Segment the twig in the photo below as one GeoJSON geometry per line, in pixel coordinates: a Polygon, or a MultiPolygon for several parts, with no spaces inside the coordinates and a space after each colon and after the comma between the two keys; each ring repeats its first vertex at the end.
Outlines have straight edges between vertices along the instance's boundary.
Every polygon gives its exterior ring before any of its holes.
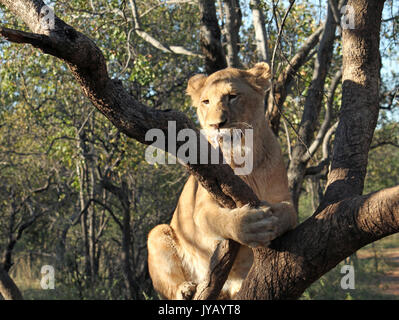
{"type": "Polygon", "coordinates": [[[283,28],[289,13],[295,2],[295,0],[290,0],[290,2],[289,6],[286,11],[281,24],[279,28],[277,39],[274,48],[271,61],[271,66],[270,64],[271,69],[271,73],[273,76],[274,72],[274,65],[276,52],[280,42],[282,34],[283,28]]]}

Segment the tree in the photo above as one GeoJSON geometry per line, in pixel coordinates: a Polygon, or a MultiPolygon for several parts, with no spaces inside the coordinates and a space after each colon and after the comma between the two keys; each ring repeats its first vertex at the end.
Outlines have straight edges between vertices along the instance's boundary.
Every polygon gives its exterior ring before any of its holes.
{"type": "MultiPolygon", "coordinates": [[[[239,293],[239,298],[252,299],[269,299],[298,298],[309,285],[337,264],[362,246],[399,231],[399,186],[362,196],[368,154],[379,111],[379,77],[380,67],[379,39],[383,1],[352,0],[347,2],[355,11],[355,29],[342,29],[343,47],[342,102],[326,190],[320,205],[312,216],[294,230],[274,240],[269,248],[254,249],[254,264],[239,293]]],[[[108,74],[104,56],[93,41],[56,17],[54,29],[49,29],[38,23],[43,2],[31,0],[0,1],[15,15],[21,18],[34,33],[1,28],[0,34],[11,42],[31,44],[45,52],[65,61],[84,92],[94,105],[99,110],[123,133],[143,143],[149,143],[144,140],[145,131],[156,126],[166,133],[168,120],[177,120],[177,128],[196,128],[187,118],[175,111],[161,111],[148,108],[139,102],[124,89],[120,81],[111,79],[108,74]]],[[[222,205],[230,208],[247,204],[256,205],[257,200],[252,191],[238,178],[233,175],[231,168],[226,165],[197,165],[188,164],[187,168],[222,205]]],[[[329,42],[332,38],[332,20],[336,2],[332,2],[319,46],[318,65],[315,69],[313,91],[307,96],[309,101],[304,111],[299,133],[303,144],[310,147],[320,111],[320,91],[323,85],[331,53],[329,42]]],[[[223,242],[216,252],[222,259],[210,273],[210,282],[204,285],[206,289],[205,298],[217,295],[232,263],[237,245],[231,242],[223,242]]],[[[298,160],[296,169],[304,164],[303,157],[308,150],[302,145],[291,155],[298,160]]],[[[208,46],[209,55],[205,54],[207,61],[215,62],[215,51],[220,51],[220,45],[208,46]]],[[[290,63],[283,81],[285,92],[289,84],[288,77],[300,67],[300,62],[295,69],[290,63]]],[[[308,52],[295,61],[304,62],[314,44],[313,40],[302,51],[308,52]]],[[[280,41],[284,23],[289,11],[288,9],[279,27],[277,46],[280,41]]],[[[305,172],[303,168],[299,168],[299,186],[305,172]]],[[[216,37],[209,37],[210,33],[205,33],[210,40],[217,41],[217,29],[214,23],[216,37]]],[[[211,71],[224,66],[222,62],[206,70],[211,71]]],[[[215,11],[209,2],[204,1],[210,11],[215,11]]],[[[315,142],[323,140],[317,134],[315,142]]],[[[228,4],[237,6],[237,2],[232,1],[228,4]]],[[[203,21],[203,26],[208,27],[209,23],[203,21]]],[[[235,41],[230,39],[229,48],[235,41]]],[[[325,136],[329,131],[323,129],[325,136]]],[[[312,39],[318,39],[317,33],[312,39]]]]}
{"type": "Polygon", "coordinates": [[[22,295],[18,288],[8,274],[3,268],[0,268],[0,292],[4,299],[9,300],[22,300],[22,295]]]}

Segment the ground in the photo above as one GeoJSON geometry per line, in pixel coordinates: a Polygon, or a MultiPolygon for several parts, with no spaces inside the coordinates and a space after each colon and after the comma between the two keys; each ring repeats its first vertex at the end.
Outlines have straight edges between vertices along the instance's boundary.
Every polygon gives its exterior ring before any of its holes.
{"type": "MultiPolygon", "coordinates": [[[[347,299],[362,300],[380,300],[384,299],[395,300],[399,300],[399,234],[396,234],[369,245],[361,249],[353,256],[340,264],[308,288],[301,298],[308,300],[343,300],[347,299]],[[355,274],[355,290],[343,290],[340,284],[343,274],[340,273],[341,267],[345,264],[350,264],[354,266],[355,274]]],[[[40,265],[49,263],[42,261],[34,261],[28,264],[25,258],[26,254],[15,259],[15,263],[11,271],[11,275],[21,290],[25,299],[48,299],[52,300],[57,299],[80,299],[81,295],[79,293],[78,286],[74,285],[64,286],[58,277],[63,275],[56,272],[55,290],[43,290],[40,285],[41,274],[40,273],[40,265]]],[[[99,296],[103,297],[107,297],[108,288],[104,288],[97,287],[87,299],[94,299],[99,296]]],[[[110,294],[108,298],[112,298],[110,294]]]]}
{"type": "MultiPolygon", "coordinates": [[[[380,257],[379,257],[388,268],[379,278],[378,291],[383,295],[392,296],[396,296],[396,299],[399,299],[399,248],[389,248],[382,250],[378,253],[380,257]]],[[[360,250],[358,254],[359,259],[375,259],[375,253],[371,250],[360,250]]]]}

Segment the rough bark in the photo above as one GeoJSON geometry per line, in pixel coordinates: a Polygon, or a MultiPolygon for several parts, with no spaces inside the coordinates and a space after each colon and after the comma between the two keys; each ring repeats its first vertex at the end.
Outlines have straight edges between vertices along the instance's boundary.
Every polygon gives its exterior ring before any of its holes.
{"type": "Polygon", "coordinates": [[[378,117],[379,109],[381,56],[379,51],[381,16],[384,1],[348,1],[348,5],[352,5],[355,11],[355,29],[343,29],[343,64],[342,87],[342,101],[340,113],[340,120],[336,133],[331,169],[328,178],[328,187],[323,201],[323,205],[354,195],[362,194],[368,159],[368,153],[378,117]]]}

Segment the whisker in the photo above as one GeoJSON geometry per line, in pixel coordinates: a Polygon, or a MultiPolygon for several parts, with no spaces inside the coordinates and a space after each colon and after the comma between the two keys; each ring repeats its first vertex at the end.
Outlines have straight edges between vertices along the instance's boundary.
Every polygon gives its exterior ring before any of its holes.
{"type": "Polygon", "coordinates": [[[253,126],[245,122],[233,122],[229,125],[233,126],[237,126],[241,125],[247,128],[252,129],[253,129],[253,126]]]}

